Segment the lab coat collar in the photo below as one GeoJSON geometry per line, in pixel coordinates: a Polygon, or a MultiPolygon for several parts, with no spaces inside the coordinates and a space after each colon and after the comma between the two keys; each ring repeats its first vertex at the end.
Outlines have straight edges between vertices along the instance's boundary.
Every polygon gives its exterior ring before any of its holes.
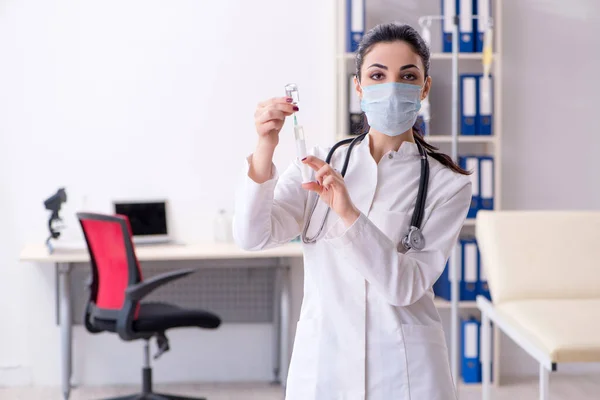
{"type": "MultiPolygon", "coordinates": [[[[413,142],[403,141],[397,151],[392,150],[383,155],[385,156],[392,155],[395,159],[397,155],[398,156],[409,156],[421,157],[417,145],[413,142]]],[[[370,134],[367,134],[363,140],[357,146],[362,153],[370,153],[370,134]]]]}
{"type": "Polygon", "coordinates": [[[384,176],[379,174],[380,171],[390,171],[390,167],[393,167],[399,160],[414,160],[418,159],[419,155],[418,149],[415,143],[409,142],[403,142],[397,151],[389,151],[384,155],[379,163],[375,163],[370,153],[370,136],[368,133],[365,138],[354,148],[353,152],[362,162],[351,161],[349,165],[347,173],[344,178],[346,186],[355,205],[364,215],[368,216],[370,211],[375,194],[377,190],[378,180],[384,176]]]}

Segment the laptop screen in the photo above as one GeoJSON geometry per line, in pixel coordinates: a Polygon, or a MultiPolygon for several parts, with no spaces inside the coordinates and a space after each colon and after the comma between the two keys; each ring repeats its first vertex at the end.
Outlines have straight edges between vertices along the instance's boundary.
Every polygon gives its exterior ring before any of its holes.
{"type": "Polygon", "coordinates": [[[115,203],[115,213],[127,216],[130,222],[133,236],[146,236],[167,235],[167,225],[166,202],[142,202],[138,203],[128,202],[115,203]]]}

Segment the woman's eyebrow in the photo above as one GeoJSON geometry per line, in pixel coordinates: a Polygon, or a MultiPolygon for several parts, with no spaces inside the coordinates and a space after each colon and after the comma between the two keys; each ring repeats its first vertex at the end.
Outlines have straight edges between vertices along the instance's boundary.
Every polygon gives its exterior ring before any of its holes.
{"type": "Polygon", "coordinates": [[[400,68],[400,71],[402,71],[406,69],[413,68],[419,69],[416,65],[412,64],[407,64],[409,65],[405,65],[400,68]]]}
{"type": "MultiPolygon", "coordinates": [[[[371,65],[367,68],[377,67],[385,70],[388,70],[388,67],[384,65],[377,63],[375,63],[371,65]]],[[[400,70],[401,71],[411,68],[415,68],[419,70],[419,69],[416,65],[412,64],[408,64],[401,67],[400,70]]]]}
{"type": "Polygon", "coordinates": [[[378,63],[375,63],[371,65],[367,68],[377,67],[385,70],[389,69],[387,67],[383,65],[378,63]]]}

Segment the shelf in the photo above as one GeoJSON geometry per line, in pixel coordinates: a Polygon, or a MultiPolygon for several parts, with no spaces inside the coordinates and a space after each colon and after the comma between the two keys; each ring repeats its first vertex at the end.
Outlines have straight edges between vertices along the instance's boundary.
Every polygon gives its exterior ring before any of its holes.
{"type": "Polygon", "coordinates": [[[460,389],[473,390],[481,390],[482,386],[482,383],[466,383],[461,379],[459,382],[459,387],[460,389]]]}
{"type": "Polygon", "coordinates": [[[343,53],[338,55],[338,59],[354,60],[356,56],[356,53],[343,53]]]}
{"type": "MultiPolygon", "coordinates": [[[[435,304],[438,309],[447,309],[451,308],[451,302],[447,300],[437,297],[436,297],[434,301],[435,304]]],[[[476,301],[461,301],[458,303],[458,307],[464,309],[475,309],[477,308],[476,301]]]]}
{"type": "MultiPolygon", "coordinates": [[[[449,95],[458,95],[456,100],[460,100],[460,79],[456,79],[462,72],[483,74],[484,52],[443,52],[441,45],[442,36],[436,34],[433,40],[436,44],[430,51],[430,58],[435,67],[436,72],[434,86],[431,93],[436,99],[430,97],[432,110],[440,118],[429,131],[430,135],[423,136],[425,141],[435,147],[439,147],[441,152],[448,154],[451,146],[458,156],[470,154],[492,155],[494,162],[493,174],[494,180],[493,187],[495,200],[494,209],[501,209],[502,188],[503,114],[503,62],[504,56],[501,38],[503,29],[502,16],[502,0],[492,0],[490,4],[490,12],[493,19],[495,44],[492,49],[492,63],[490,72],[494,74],[493,109],[493,135],[461,135],[460,118],[460,105],[456,109],[449,95]],[[453,125],[452,121],[456,122],[456,117],[459,125],[453,125]],[[436,90],[438,84],[441,91],[436,90]]],[[[349,133],[351,124],[348,112],[348,105],[354,90],[349,84],[348,77],[355,73],[353,66],[357,52],[349,52],[347,46],[347,8],[345,2],[339,1],[336,4],[336,38],[337,46],[334,56],[336,74],[335,85],[335,94],[336,120],[332,135],[335,141],[357,137],[349,133]]],[[[460,350],[456,352],[450,351],[450,367],[457,375],[457,385],[462,392],[481,392],[481,383],[465,383],[460,374],[460,350]]],[[[456,320],[444,321],[450,337],[448,350],[459,349],[460,326],[452,326],[456,320]]],[[[492,386],[498,385],[500,366],[499,341],[494,341],[492,386]]],[[[457,301],[458,314],[479,314],[476,301],[457,301]]],[[[440,313],[455,317],[452,302],[436,297],[433,302],[440,313]]],[[[461,235],[470,236],[474,233],[476,226],[476,218],[465,219],[461,227],[461,235]]],[[[415,15],[429,15],[432,10],[430,6],[424,5],[413,10],[415,15]]],[[[413,2],[420,5],[424,2],[413,2]]]]}
{"type": "MultiPolygon", "coordinates": [[[[492,135],[458,135],[458,143],[471,143],[490,144],[494,144],[497,142],[497,138],[492,135]]],[[[432,143],[452,143],[452,135],[425,135],[424,138],[427,142],[432,143]]],[[[338,140],[343,140],[343,139],[356,137],[356,135],[338,135],[338,140]]]]}
{"type": "MultiPolygon", "coordinates": [[[[458,53],[458,60],[483,60],[483,53],[458,53]]],[[[452,53],[431,53],[430,58],[433,60],[452,60],[452,53]]],[[[344,53],[337,56],[341,59],[352,60],[356,57],[356,53],[344,53]]],[[[497,55],[495,52],[493,55],[493,59],[495,59],[497,55]]]]}
{"type": "MultiPolygon", "coordinates": [[[[496,143],[496,137],[492,135],[458,135],[458,143],[496,143]]],[[[425,135],[424,138],[427,142],[434,143],[451,143],[453,139],[451,135],[425,135]]]]}
{"type": "MultiPolygon", "coordinates": [[[[458,56],[459,60],[483,60],[483,53],[459,53],[458,56]]],[[[433,60],[452,60],[452,53],[431,53],[430,58],[433,60]]],[[[493,54],[493,60],[497,57],[496,53],[493,54]]]]}

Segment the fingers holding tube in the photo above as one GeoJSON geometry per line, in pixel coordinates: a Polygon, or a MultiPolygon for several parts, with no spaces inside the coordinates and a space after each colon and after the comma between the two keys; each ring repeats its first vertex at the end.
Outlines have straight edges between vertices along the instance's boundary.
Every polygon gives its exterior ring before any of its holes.
{"type": "Polygon", "coordinates": [[[324,177],[330,174],[334,174],[336,173],[331,166],[324,161],[314,156],[308,156],[301,161],[307,165],[315,171],[316,171],[315,175],[315,179],[318,183],[322,183],[324,177]]]}
{"type": "Polygon", "coordinates": [[[320,195],[324,189],[323,188],[318,182],[308,182],[306,183],[302,183],[302,187],[306,190],[312,191],[320,195]]]}
{"type": "Polygon", "coordinates": [[[325,186],[325,179],[330,177],[335,179],[335,182],[343,182],[343,177],[339,173],[328,164],[324,164],[315,174],[315,180],[325,186]]]}
{"type": "Polygon", "coordinates": [[[310,155],[308,156],[302,160],[303,163],[309,166],[315,171],[319,171],[319,169],[326,165],[325,161],[322,160],[317,157],[310,155]]]}
{"type": "Polygon", "coordinates": [[[320,184],[324,185],[324,179],[332,175],[333,171],[334,172],[330,165],[326,164],[320,168],[315,174],[315,178],[320,184]]]}
{"type": "Polygon", "coordinates": [[[279,120],[283,121],[285,118],[285,113],[282,111],[274,109],[264,109],[256,118],[257,123],[266,123],[266,122],[279,120]]]}
{"type": "Polygon", "coordinates": [[[337,178],[333,175],[327,175],[323,180],[322,185],[324,189],[328,191],[337,187],[338,183],[339,183],[337,178]]]}
{"type": "Polygon", "coordinates": [[[291,104],[293,100],[291,98],[287,97],[283,96],[285,97],[275,97],[259,102],[258,105],[259,108],[263,108],[278,104],[291,104]]]}
{"type": "Polygon", "coordinates": [[[255,114],[255,118],[269,110],[276,110],[281,111],[287,116],[292,115],[294,112],[299,111],[297,105],[292,104],[292,99],[285,97],[277,97],[265,101],[259,102],[256,108],[255,114]]]}

